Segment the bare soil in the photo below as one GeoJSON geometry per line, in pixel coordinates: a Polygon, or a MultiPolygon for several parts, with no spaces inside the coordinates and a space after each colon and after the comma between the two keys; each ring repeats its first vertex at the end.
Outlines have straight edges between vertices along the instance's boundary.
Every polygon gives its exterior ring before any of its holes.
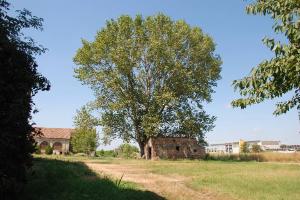
{"type": "Polygon", "coordinates": [[[188,180],[184,177],[178,176],[172,176],[172,177],[164,175],[154,174],[136,165],[126,164],[108,164],[94,163],[86,162],[85,164],[94,171],[103,175],[107,175],[112,176],[116,179],[121,179],[127,181],[133,182],[138,184],[142,186],[147,190],[154,192],[168,199],[173,200],[217,200],[229,200],[229,198],[220,195],[211,191],[201,190],[203,191],[196,191],[189,187],[185,184],[188,180]]]}

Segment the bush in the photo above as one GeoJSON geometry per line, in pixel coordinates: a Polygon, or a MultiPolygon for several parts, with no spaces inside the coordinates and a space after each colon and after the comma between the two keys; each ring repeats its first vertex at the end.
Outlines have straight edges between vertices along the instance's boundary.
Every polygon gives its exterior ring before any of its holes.
{"type": "Polygon", "coordinates": [[[41,149],[39,145],[37,145],[35,149],[35,153],[37,154],[41,154],[41,149]]]}
{"type": "Polygon", "coordinates": [[[117,156],[117,152],[114,150],[105,150],[101,149],[101,150],[96,152],[96,155],[102,157],[116,157],[117,156]]]}
{"type": "Polygon", "coordinates": [[[118,157],[129,158],[136,158],[138,153],[139,153],[139,149],[135,146],[131,145],[128,143],[123,143],[125,144],[120,145],[116,150],[118,157]]]}
{"type": "Polygon", "coordinates": [[[103,149],[101,149],[101,150],[96,152],[97,157],[98,156],[102,156],[103,157],[105,153],[103,149]]]}
{"type": "Polygon", "coordinates": [[[45,150],[45,154],[49,155],[53,154],[53,148],[49,145],[47,146],[46,146],[45,150]]]}

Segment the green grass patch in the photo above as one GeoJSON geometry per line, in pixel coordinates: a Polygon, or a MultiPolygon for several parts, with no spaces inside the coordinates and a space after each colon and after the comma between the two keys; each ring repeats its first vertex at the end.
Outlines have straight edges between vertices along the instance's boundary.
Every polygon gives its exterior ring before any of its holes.
{"type": "Polygon", "coordinates": [[[194,189],[199,191],[204,190],[210,190],[236,199],[251,200],[291,200],[300,199],[300,193],[299,189],[300,183],[300,165],[296,164],[263,163],[253,162],[242,162],[204,161],[160,161],[147,166],[151,172],[166,175],[179,175],[189,179],[185,183],[194,189]]]}
{"type": "MultiPolygon", "coordinates": [[[[197,191],[210,191],[229,198],[245,200],[293,200],[300,199],[300,164],[258,162],[226,161],[209,161],[187,160],[179,160],[175,161],[167,160],[151,161],[130,159],[108,158],[103,159],[82,157],[66,156],[51,157],[47,156],[47,158],[64,160],[64,163],[74,163],[82,165],[81,173],[86,170],[91,171],[83,165],[77,162],[77,160],[102,164],[110,164],[129,165],[133,168],[144,169],[155,174],[160,174],[168,176],[181,176],[185,178],[185,184],[197,191]]],[[[100,177],[97,181],[100,181],[98,188],[105,187],[102,182],[108,181],[109,188],[114,189],[107,189],[108,193],[115,193],[111,191],[115,189],[117,194],[108,197],[99,190],[97,195],[86,199],[150,199],[161,198],[156,196],[152,197],[153,193],[145,194],[139,190],[137,186],[130,183],[122,183],[121,187],[116,187],[115,180],[104,180],[100,177]],[[120,194],[126,193],[126,190],[129,190],[129,197],[125,197],[120,194]],[[143,195],[137,198],[133,195],[143,195]]],[[[54,166],[44,167],[49,160],[36,160],[35,169],[44,166],[42,170],[36,170],[36,173],[40,171],[38,181],[42,177],[48,177],[42,180],[44,181],[55,175],[44,175],[47,171],[54,168],[54,166]]],[[[82,185],[87,185],[89,180],[84,174],[75,179],[88,181],[82,185]]],[[[72,187],[66,189],[69,193],[73,190],[77,191],[79,186],[74,186],[71,182],[72,187]]],[[[33,190],[39,190],[38,186],[43,188],[49,183],[35,183],[38,187],[33,190]]],[[[69,173],[79,174],[74,168],[70,167],[72,170],[66,171],[64,176],[69,173]]],[[[58,189],[50,187],[51,192],[45,191],[51,193],[58,189]]],[[[41,198],[39,199],[59,199],[61,198],[41,198]]],[[[68,180],[73,181],[74,177],[68,180]]],[[[84,194],[84,191],[77,195],[84,194]]],[[[29,198],[34,200],[39,198],[29,198]]],[[[31,190],[35,187],[30,186],[31,190]]],[[[57,174],[54,177],[61,176],[57,174]]],[[[64,188],[58,188],[59,191],[64,188]]],[[[64,164],[65,167],[69,165],[64,164]]],[[[92,191],[97,189],[93,188],[92,191]]],[[[60,191],[61,194],[65,193],[60,191]]]]}
{"type": "Polygon", "coordinates": [[[163,198],[152,192],[142,190],[136,184],[122,181],[119,185],[119,180],[115,180],[111,178],[99,175],[90,170],[84,163],[73,161],[76,159],[70,160],[60,160],[45,158],[35,158],[34,163],[34,167],[28,173],[28,182],[21,199],[32,200],[81,200],[85,199],[102,200],[138,200],[142,199],[149,200],[163,199],[163,198]]]}

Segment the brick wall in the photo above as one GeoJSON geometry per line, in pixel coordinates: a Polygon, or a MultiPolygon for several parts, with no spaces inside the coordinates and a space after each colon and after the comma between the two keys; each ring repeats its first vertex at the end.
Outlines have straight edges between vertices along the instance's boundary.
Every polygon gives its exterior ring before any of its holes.
{"type": "Polygon", "coordinates": [[[146,159],[156,159],[158,158],[175,159],[190,158],[195,159],[199,159],[204,157],[205,155],[205,150],[203,146],[198,145],[196,139],[187,138],[173,137],[160,137],[156,138],[150,138],[147,143],[145,147],[145,153],[146,159]]]}

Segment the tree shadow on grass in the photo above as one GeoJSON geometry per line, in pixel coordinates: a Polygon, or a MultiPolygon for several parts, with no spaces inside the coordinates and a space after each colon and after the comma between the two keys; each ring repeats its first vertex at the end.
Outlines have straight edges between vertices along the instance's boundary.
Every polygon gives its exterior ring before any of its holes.
{"type": "Polygon", "coordinates": [[[152,192],[138,189],[135,184],[121,181],[120,185],[117,180],[115,181],[105,177],[100,176],[91,170],[83,163],[40,158],[34,160],[34,166],[32,170],[28,172],[28,182],[22,195],[20,195],[20,199],[33,200],[111,200],[164,200],[164,198],[152,192]]]}

